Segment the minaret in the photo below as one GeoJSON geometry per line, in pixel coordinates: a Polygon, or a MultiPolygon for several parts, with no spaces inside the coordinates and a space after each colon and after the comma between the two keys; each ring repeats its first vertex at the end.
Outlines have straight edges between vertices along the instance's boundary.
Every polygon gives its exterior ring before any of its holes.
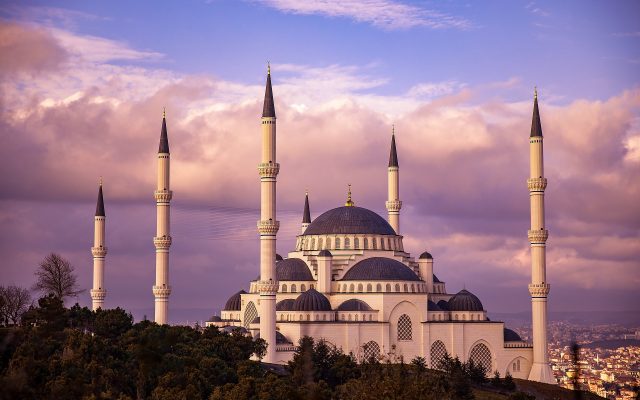
{"type": "Polygon", "coordinates": [[[308,195],[308,192],[309,191],[305,192],[305,201],[303,213],[303,217],[301,227],[301,234],[304,234],[305,231],[311,222],[310,211],[308,195]]]}
{"type": "Polygon", "coordinates": [[[153,240],[156,250],[156,271],[155,284],[153,287],[153,292],[155,299],[155,322],[160,325],[168,323],[168,302],[171,291],[169,284],[169,249],[171,245],[172,239],[170,235],[170,201],[172,198],[172,192],[170,189],[170,156],[166,122],[166,112],[163,112],[163,116],[159,147],[158,155],[157,186],[154,195],[156,201],[157,217],[157,224],[156,235],[153,240]]]}
{"type": "Polygon", "coordinates": [[[533,350],[533,363],[529,377],[530,380],[548,383],[556,383],[549,364],[547,345],[547,297],[550,287],[546,279],[546,241],[548,237],[548,232],[545,228],[544,191],[547,185],[547,180],[544,176],[543,159],[543,138],[538,106],[537,89],[534,95],[534,102],[530,141],[530,177],[527,182],[530,195],[530,207],[531,227],[527,234],[531,246],[532,280],[529,286],[532,302],[533,350]]]}
{"type": "Polygon", "coordinates": [[[91,250],[93,257],[93,285],[90,293],[92,300],[92,310],[96,310],[104,307],[104,300],[106,296],[106,290],[104,287],[104,267],[107,250],[105,246],[105,226],[106,220],[103,196],[102,179],[100,181],[96,210],[94,220],[94,242],[91,250]]]}
{"type": "Polygon", "coordinates": [[[266,341],[268,346],[264,361],[268,363],[276,362],[276,310],[275,306],[278,287],[275,264],[276,258],[276,237],[279,227],[279,223],[276,219],[276,180],[279,170],[279,165],[276,161],[276,117],[271,83],[270,66],[268,68],[265,93],[261,123],[262,129],[262,152],[261,161],[258,168],[261,184],[261,217],[257,224],[260,237],[260,280],[257,286],[260,297],[260,337],[266,341]]]}
{"type": "Polygon", "coordinates": [[[399,199],[399,167],[395,141],[395,126],[392,129],[392,138],[391,145],[388,168],[388,200],[386,203],[386,207],[388,211],[388,222],[399,236],[400,233],[400,225],[399,216],[402,203],[399,199]]]}

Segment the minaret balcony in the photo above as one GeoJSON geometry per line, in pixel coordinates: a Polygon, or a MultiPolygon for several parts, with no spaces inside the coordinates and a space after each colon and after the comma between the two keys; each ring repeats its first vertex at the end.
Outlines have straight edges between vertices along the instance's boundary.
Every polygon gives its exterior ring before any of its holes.
{"type": "Polygon", "coordinates": [[[546,243],[549,234],[547,229],[542,229],[540,230],[528,230],[528,238],[530,243],[546,243]]]}
{"type": "Polygon", "coordinates": [[[165,190],[158,190],[154,191],[154,196],[156,201],[159,202],[169,202],[172,198],[172,192],[173,191],[164,189],[165,190]]]}
{"type": "Polygon", "coordinates": [[[153,286],[153,291],[154,297],[159,298],[167,298],[170,296],[171,292],[171,287],[169,286],[153,286]]]}
{"type": "Polygon", "coordinates": [[[104,301],[107,291],[104,289],[92,289],[91,288],[90,293],[92,300],[97,301],[104,301]]]}
{"type": "Polygon", "coordinates": [[[262,163],[258,164],[259,177],[263,178],[274,178],[278,175],[280,166],[279,163],[276,163],[270,162],[268,163],[262,163]]]}
{"type": "Polygon", "coordinates": [[[262,235],[276,235],[279,229],[280,222],[269,219],[270,220],[261,220],[257,222],[257,224],[258,232],[262,235]]]}
{"type": "Polygon", "coordinates": [[[257,287],[257,291],[261,294],[269,294],[274,295],[278,292],[279,286],[279,282],[273,280],[263,281],[262,280],[257,282],[256,287],[257,287]]]}
{"type": "Polygon", "coordinates": [[[107,253],[107,248],[102,246],[97,246],[99,247],[92,247],[91,250],[93,256],[96,257],[105,257],[107,253]]]}
{"type": "Polygon", "coordinates": [[[547,297],[550,291],[550,285],[545,283],[541,283],[539,284],[529,284],[528,287],[531,296],[534,297],[547,297]]]}
{"type": "Polygon", "coordinates": [[[398,200],[393,200],[395,201],[388,201],[384,204],[386,204],[386,209],[390,212],[399,212],[402,206],[402,201],[398,200]]]}
{"type": "Polygon", "coordinates": [[[154,237],[153,241],[156,248],[157,249],[163,249],[168,250],[172,244],[172,240],[171,236],[164,236],[160,237],[154,237]]]}
{"type": "Polygon", "coordinates": [[[544,191],[547,186],[547,179],[545,178],[531,178],[527,180],[528,190],[534,192],[540,192],[544,191]]]}

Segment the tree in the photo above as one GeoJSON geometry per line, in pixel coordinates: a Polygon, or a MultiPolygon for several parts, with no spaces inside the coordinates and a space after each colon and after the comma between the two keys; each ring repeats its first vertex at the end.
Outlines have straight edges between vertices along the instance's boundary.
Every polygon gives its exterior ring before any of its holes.
{"type": "Polygon", "coordinates": [[[12,285],[7,287],[0,286],[0,323],[8,325],[10,321],[14,325],[18,324],[22,315],[24,314],[31,303],[31,297],[28,290],[17,286],[12,285]]]}
{"type": "Polygon", "coordinates": [[[51,294],[64,301],[65,298],[75,296],[85,291],[79,289],[74,271],[74,267],[65,259],[55,253],[50,253],[41,263],[35,273],[37,280],[33,287],[34,290],[41,291],[46,295],[51,294]]]}

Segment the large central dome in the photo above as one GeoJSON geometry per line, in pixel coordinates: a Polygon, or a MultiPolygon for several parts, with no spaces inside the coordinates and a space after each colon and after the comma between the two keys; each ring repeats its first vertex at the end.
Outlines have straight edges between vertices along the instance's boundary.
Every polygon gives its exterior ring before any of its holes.
{"type": "Polygon", "coordinates": [[[346,234],[366,234],[389,235],[396,235],[396,233],[386,220],[374,212],[364,208],[353,206],[343,206],[327,211],[315,219],[305,230],[304,235],[346,234]]]}

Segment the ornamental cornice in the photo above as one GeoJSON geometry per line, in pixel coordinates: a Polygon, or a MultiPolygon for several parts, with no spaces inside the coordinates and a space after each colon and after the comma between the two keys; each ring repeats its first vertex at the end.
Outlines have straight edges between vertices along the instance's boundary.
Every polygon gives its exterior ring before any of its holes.
{"type": "Polygon", "coordinates": [[[402,201],[398,200],[393,200],[395,201],[386,201],[386,209],[389,211],[400,211],[400,210],[402,206],[402,201]]]}
{"type": "Polygon", "coordinates": [[[260,281],[256,282],[256,286],[257,290],[260,294],[271,294],[275,295],[278,291],[279,287],[279,282],[271,280],[267,280],[269,281],[260,281]]]}
{"type": "Polygon", "coordinates": [[[156,298],[167,298],[170,296],[171,292],[171,287],[169,286],[153,286],[153,293],[156,298]]]}
{"type": "Polygon", "coordinates": [[[547,186],[547,179],[545,178],[529,178],[527,181],[528,189],[529,191],[538,192],[544,191],[547,186]]]}
{"type": "Polygon", "coordinates": [[[105,299],[107,291],[104,289],[92,289],[91,288],[90,293],[92,300],[99,300],[101,301],[105,299]]]}
{"type": "Polygon", "coordinates": [[[169,249],[172,243],[172,239],[171,236],[164,236],[160,237],[154,237],[153,240],[156,249],[169,249]]]}
{"type": "Polygon", "coordinates": [[[169,202],[172,198],[172,190],[168,190],[164,189],[166,190],[160,190],[154,191],[154,197],[157,202],[169,202]]]}
{"type": "Polygon", "coordinates": [[[258,232],[262,235],[276,235],[279,229],[279,225],[280,225],[279,221],[275,221],[270,219],[268,220],[261,220],[257,222],[257,224],[258,232]]]}
{"type": "Polygon", "coordinates": [[[530,243],[544,243],[547,241],[548,237],[548,230],[544,229],[540,229],[542,230],[528,230],[528,238],[530,243]]]}
{"type": "Polygon", "coordinates": [[[262,163],[258,164],[258,168],[259,176],[262,178],[274,178],[278,175],[280,166],[279,163],[275,163],[271,162],[269,163],[262,163]]]}
{"type": "Polygon", "coordinates": [[[102,246],[98,246],[100,247],[93,247],[91,248],[91,252],[94,257],[105,257],[107,253],[107,248],[102,246]]]}
{"type": "Polygon", "coordinates": [[[550,291],[550,285],[545,283],[540,283],[542,284],[529,284],[528,287],[531,296],[534,297],[547,297],[550,291]]]}

